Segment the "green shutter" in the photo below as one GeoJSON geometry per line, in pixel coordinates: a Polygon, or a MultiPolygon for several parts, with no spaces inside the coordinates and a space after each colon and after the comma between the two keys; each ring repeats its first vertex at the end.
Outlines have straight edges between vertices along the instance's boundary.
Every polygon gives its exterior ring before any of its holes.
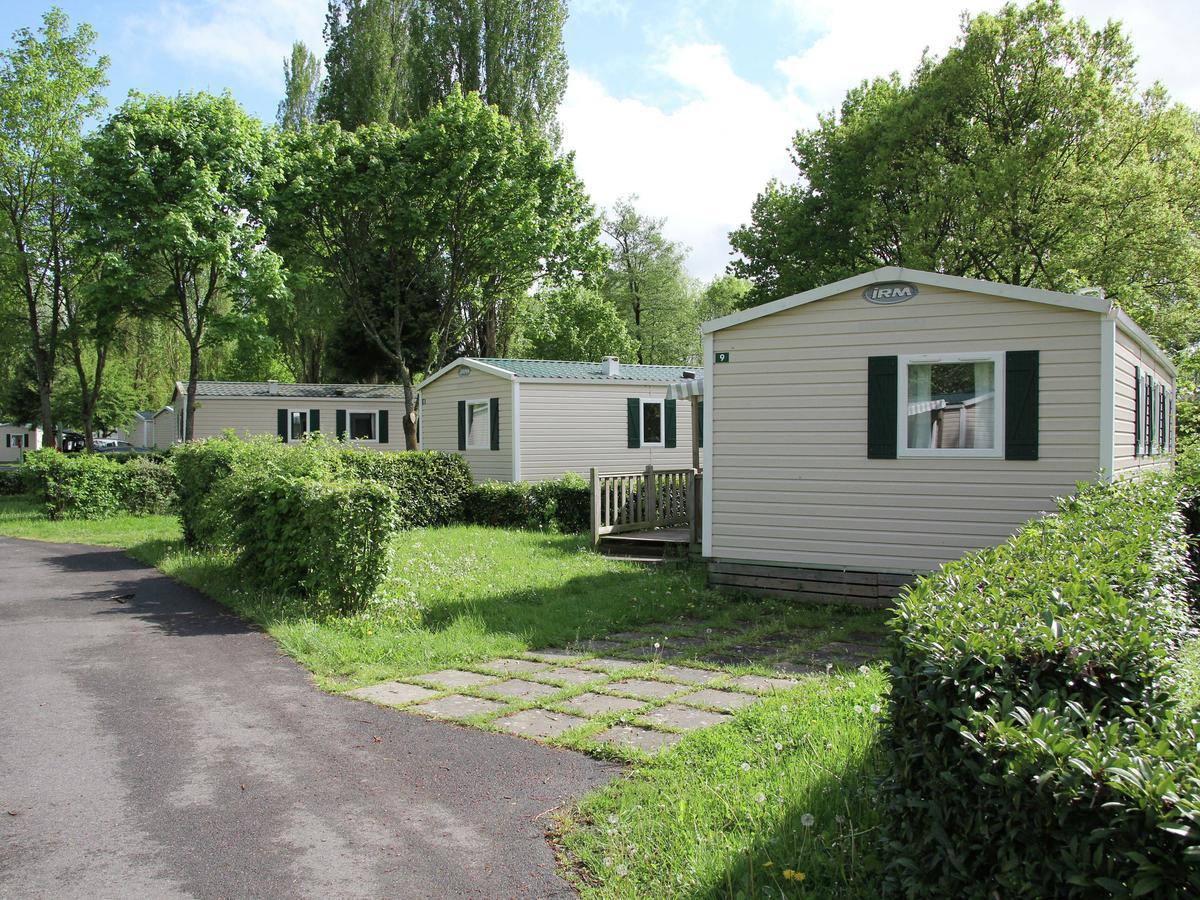
{"type": "Polygon", "coordinates": [[[640,447],[640,426],[641,404],[639,398],[628,398],[627,403],[627,446],[631,449],[636,449],[640,447]]]}
{"type": "Polygon", "coordinates": [[[874,459],[895,459],[897,454],[897,417],[898,361],[896,356],[877,356],[868,358],[867,439],[867,457],[874,459]]]}
{"type": "Polygon", "coordinates": [[[697,430],[698,438],[698,445],[702,450],[704,446],[704,401],[700,400],[697,404],[696,409],[696,414],[699,418],[699,425],[697,430]]]}
{"type": "Polygon", "coordinates": [[[1146,376],[1146,402],[1145,406],[1146,416],[1146,436],[1145,443],[1147,455],[1153,456],[1156,452],[1155,443],[1155,418],[1154,399],[1156,395],[1154,378],[1149,372],[1146,376]]]}
{"type": "Polygon", "coordinates": [[[1133,454],[1135,458],[1141,455],[1142,418],[1141,414],[1143,399],[1141,367],[1134,366],[1134,447],[1133,454]]]}
{"type": "Polygon", "coordinates": [[[277,434],[285,443],[288,439],[288,410],[284,409],[277,409],[277,434]]]}
{"type": "Polygon", "coordinates": [[[310,432],[316,432],[320,431],[320,411],[317,409],[310,409],[308,419],[308,428],[310,432]]]}
{"type": "Polygon", "coordinates": [[[379,443],[389,443],[388,416],[388,410],[378,410],[377,438],[379,443]]]}
{"type": "Polygon", "coordinates": [[[490,398],[489,411],[490,439],[490,449],[497,452],[500,448],[500,421],[499,398],[494,397],[490,398]]]}
{"type": "Polygon", "coordinates": [[[336,428],[335,426],[336,438],[343,441],[347,436],[347,411],[344,409],[337,409],[335,415],[336,428]]]}
{"type": "Polygon", "coordinates": [[[458,425],[458,450],[461,452],[466,450],[467,411],[466,406],[466,401],[460,400],[458,403],[457,421],[458,425]]]}
{"type": "Polygon", "coordinates": [[[674,399],[666,399],[664,406],[664,446],[668,449],[673,449],[677,447],[677,401],[674,399]]]}
{"type": "Polygon", "coordinates": [[[1010,351],[1006,354],[1005,393],[1005,460],[1038,460],[1039,449],[1039,351],[1010,351]]]}

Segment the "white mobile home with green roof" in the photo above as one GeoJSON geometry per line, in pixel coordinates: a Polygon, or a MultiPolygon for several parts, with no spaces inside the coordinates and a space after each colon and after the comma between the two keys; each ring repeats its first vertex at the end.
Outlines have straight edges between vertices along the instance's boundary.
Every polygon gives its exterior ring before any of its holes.
{"type": "Polygon", "coordinates": [[[699,374],[699,368],[623,364],[613,356],[596,362],[556,361],[461,357],[432,375],[419,386],[421,448],[463,453],[477,481],[542,481],[575,472],[586,476],[593,467],[602,472],[638,472],[650,465],[660,468],[688,468],[692,466],[692,430],[690,405],[667,398],[668,385],[699,374]]]}

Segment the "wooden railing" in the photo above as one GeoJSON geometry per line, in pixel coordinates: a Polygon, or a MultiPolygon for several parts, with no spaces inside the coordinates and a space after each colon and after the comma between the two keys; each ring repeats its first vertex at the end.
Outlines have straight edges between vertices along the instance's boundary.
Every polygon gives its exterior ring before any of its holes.
{"type": "Polygon", "coordinates": [[[592,513],[591,530],[594,544],[602,535],[692,525],[692,510],[699,495],[697,473],[691,468],[657,469],[649,465],[644,471],[635,473],[599,473],[594,467],[591,471],[592,513]]]}

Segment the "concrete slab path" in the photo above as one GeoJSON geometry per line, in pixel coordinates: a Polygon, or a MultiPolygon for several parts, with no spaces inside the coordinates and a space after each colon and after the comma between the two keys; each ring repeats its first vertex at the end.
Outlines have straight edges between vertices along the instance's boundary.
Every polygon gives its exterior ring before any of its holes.
{"type": "Polygon", "coordinates": [[[613,777],[613,765],[511,736],[447,724],[319,692],[301,668],[280,654],[273,641],[207,599],[112,549],[0,540],[0,897],[426,897],[571,896],[573,890],[559,878],[544,834],[551,810],[613,777]]]}

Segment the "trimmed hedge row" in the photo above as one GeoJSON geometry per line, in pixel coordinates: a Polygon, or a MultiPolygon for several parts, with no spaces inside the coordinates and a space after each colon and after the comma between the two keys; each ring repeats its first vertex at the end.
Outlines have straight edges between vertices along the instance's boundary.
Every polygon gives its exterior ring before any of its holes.
{"type": "Polygon", "coordinates": [[[556,481],[504,483],[500,482],[487,482],[472,486],[465,501],[465,520],[471,523],[491,526],[540,529],[554,527],[565,533],[577,533],[589,530],[589,523],[591,497],[589,482],[577,473],[568,473],[556,481]]]}
{"type": "Polygon", "coordinates": [[[23,485],[43,502],[49,519],[71,518],[94,519],[125,513],[142,514],[165,513],[175,507],[176,483],[173,469],[161,462],[149,459],[133,459],[122,463],[102,455],[86,454],[65,454],[51,448],[27,452],[22,468],[23,485]]]}
{"type": "Polygon", "coordinates": [[[1190,896],[1200,889],[1200,816],[1196,725],[1179,716],[1172,692],[1172,657],[1186,633],[1189,578],[1186,537],[1175,481],[1160,477],[1083,487],[1053,515],[1029,525],[1001,547],[973,553],[916,582],[896,605],[887,745],[891,766],[884,788],[890,804],[885,845],[888,893],[909,896],[1080,896],[1093,894],[1190,896]]]}

